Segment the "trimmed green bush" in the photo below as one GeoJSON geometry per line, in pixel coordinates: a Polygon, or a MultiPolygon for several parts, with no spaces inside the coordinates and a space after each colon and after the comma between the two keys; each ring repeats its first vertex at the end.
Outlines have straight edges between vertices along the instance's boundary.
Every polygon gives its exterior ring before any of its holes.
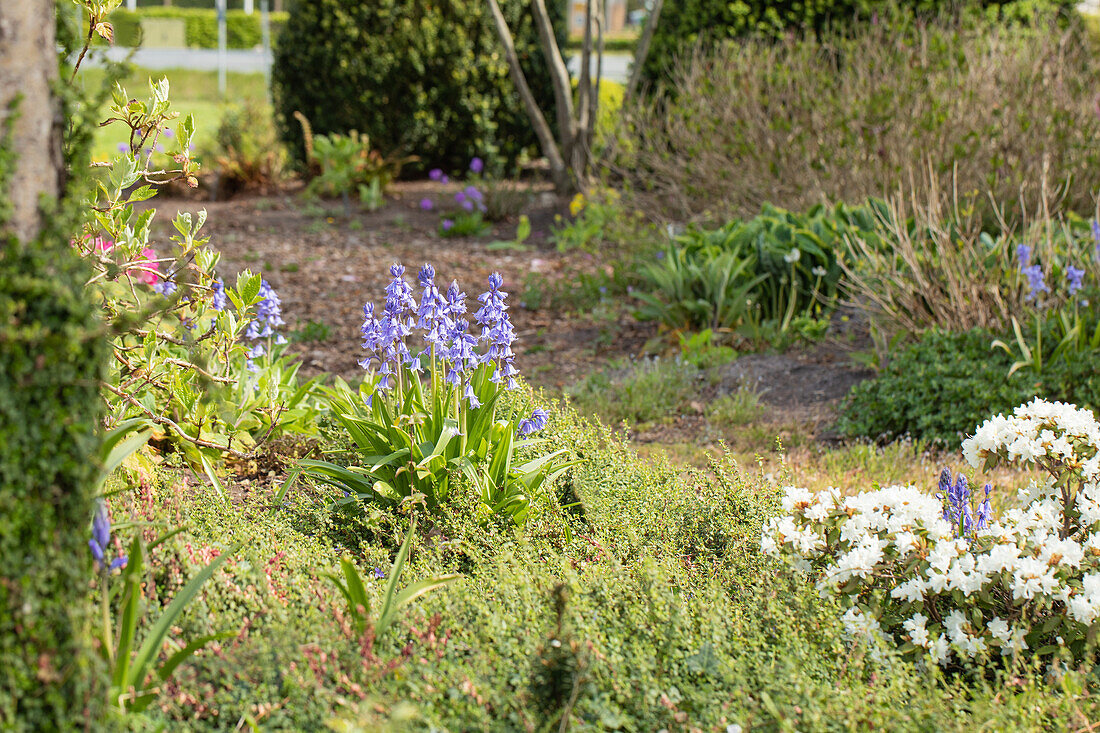
{"type": "Polygon", "coordinates": [[[843,404],[838,429],[846,437],[888,440],[907,435],[940,443],[951,450],[957,449],[961,438],[991,415],[1010,411],[1034,397],[1072,402],[1083,407],[1100,407],[1100,374],[1096,370],[1100,354],[1095,352],[1070,361],[1060,360],[1044,365],[1041,376],[1026,368],[1007,376],[1013,361],[1003,350],[990,348],[995,335],[978,329],[962,333],[947,333],[934,329],[893,357],[877,378],[855,385],[843,404]]]}
{"type": "MultiPolygon", "coordinates": [[[[302,127],[293,114],[298,111],[308,119],[315,134],[347,133],[354,129],[369,136],[372,145],[386,155],[417,155],[421,159],[407,167],[415,170],[439,167],[450,172],[463,171],[472,157],[499,158],[509,166],[537,141],[512,81],[484,0],[446,0],[429,4],[414,0],[300,0],[293,9],[276,49],[272,80],[277,116],[284,139],[299,162],[304,156],[302,127]]],[[[543,104],[547,119],[554,119],[552,87],[526,1],[508,0],[500,4],[515,38],[516,49],[535,97],[543,104]]],[[[563,20],[563,3],[548,3],[556,20],[563,20]]],[[[557,23],[559,35],[564,35],[564,22],[557,23]]]]}
{"type": "MultiPolygon", "coordinates": [[[[697,46],[715,47],[725,40],[754,36],[778,40],[793,33],[806,32],[819,34],[830,29],[844,31],[855,23],[891,14],[900,6],[893,0],[821,0],[811,3],[794,0],[679,0],[664,4],[643,71],[643,78],[649,82],[667,81],[678,57],[697,46]]],[[[979,0],[974,5],[1004,17],[1027,16],[1040,9],[1057,9],[1072,10],[1074,4],[1066,0],[979,0]]],[[[950,0],[909,0],[899,5],[922,15],[931,15],[954,9],[963,4],[950,0]]]]}
{"type": "MultiPolygon", "coordinates": [[[[210,9],[169,7],[150,7],[132,11],[118,9],[111,13],[110,20],[114,28],[114,45],[128,47],[139,45],[141,41],[140,23],[143,18],[176,19],[185,21],[187,47],[214,49],[218,47],[218,28],[216,11],[210,9]]],[[[262,44],[261,14],[257,12],[250,15],[240,10],[229,10],[226,15],[227,35],[227,47],[231,49],[250,49],[262,44]]],[[[288,15],[285,11],[269,14],[272,40],[276,38],[285,26],[288,15]]]]}

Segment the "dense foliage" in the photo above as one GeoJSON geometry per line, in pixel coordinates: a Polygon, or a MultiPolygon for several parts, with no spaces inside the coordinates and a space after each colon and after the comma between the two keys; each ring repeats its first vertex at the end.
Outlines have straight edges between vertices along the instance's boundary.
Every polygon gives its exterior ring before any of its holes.
{"type": "MultiPolygon", "coordinates": [[[[112,13],[110,21],[113,27],[113,44],[133,48],[143,42],[142,19],[166,19],[183,21],[185,25],[185,42],[188,47],[214,49],[218,48],[218,27],[216,11],[208,8],[150,7],[132,11],[119,8],[112,13]]],[[[227,47],[231,49],[251,49],[262,44],[262,17],[260,13],[247,14],[240,10],[229,10],[226,14],[227,47]]],[[[288,16],[286,12],[270,13],[270,33],[273,41],[285,26],[288,16]]]]}
{"type": "MultiPolygon", "coordinates": [[[[293,113],[303,113],[317,134],[346,133],[354,129],[366,135],[384,155],[416,155],[447,170],[461,170],[472,157],[502,158],[510,167],[523,152],[535,145],[535,137],[511,80],[486,4],[477,0],[452,0],[433,4],[404,0],[365,1],[301,0],[293,7],[287,27],[277,45],[273,73],[273,88],[282,135],[296,158],[303,159],[303,131],[293,113]]],[[[536,99],[543,100],[548,119],[553,119],[551,82],[539,46],[532,15],[521,0],[500,3],[515,37],[516,49],[536,99]]],[[[563,3],[548,4],[563,38],[563,3]]]]}
{"type": "Polygon", "coordinates": [[[990,348],[995,336],[979,329],[954,334],[932,329],[892,357],[876,379],[859,383],[844,402],[838,428],[846,436],[888,440],[907,435],[940,442],[949,447],[955,447],[963,435],[988,415],[1009,410],[1035,396],[1073,402],[1080,405],[1100,405],[1100,380],[1094,371],[1098,352],[1087,352],[1074,359],[1057,361],[1046,366],[1040,376],[1029,370],[1019,370],[1009,376],[1012,358],[1002,350],[990,348]]]}
{"type": "MultiPolygon", "coordinates": [[[[966,4],[936,0],[918,0],[897,4],[889,0],[830,0],[826,2],[806,3],[789,0],[781,2],[766,2],[762,0],[683,0],[664,5],[643,71],[643,78],[652,83],[667,82],[678,60],[695,49],[716,47],[728,39],[759,37],[775,41],[793,34],[807,33],[818,34],[831,30],[846,32],[855,24],[878,21],[880,15],[890,16],[900,5],[922,15],[932,15],[947,10],[955,11],[966,4]]],[[[1040,9],[1072,10],[1073,4],[1063,0],[981,0],[974,7],[992,11],[993,16],[1007,18],[1026,17],[1040,9]]]]}
{"type": "MultiPolygon", "coordinates": [[[[19,150],[13,149],[9,115],[0,143],[0,544],[4,564],[0,576],[0,702],[0,728],[19,731],[80,728],[82,717],[98,710],[94,666],[87,655],[85,584],[88,564],[86,538],[81,531],[91,516],[93,494],[99,469],[89,458],[97,453],[96,426],[103,408],[97,391],[107,352],[99,317],[83,284],[91,271],[71,250],[70,237],[78,221],[77,197],[86,178],[74,175],[62,200],[42,200],[45,229],[33,240],[21,241],[11,233],[9,190],[22,183],[12,177],[19,150]]],[[[66,149],[66,164],[79,170],[88,164],[88,126],[77,110],[75,99],[66,95],[64,109],[74,122],[66,149]]],[[[59,22],[59,45],[70,49],[75,42],[70,28],[59,22]]]]}

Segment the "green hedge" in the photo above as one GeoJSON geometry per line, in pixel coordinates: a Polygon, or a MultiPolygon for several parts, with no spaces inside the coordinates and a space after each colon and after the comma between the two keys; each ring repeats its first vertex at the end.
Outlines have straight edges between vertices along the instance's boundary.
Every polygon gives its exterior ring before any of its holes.
{"type": "MultiPolygon", "coordinates": [[[[21,183],[14,178],[17,152],[5,128],[0,146],[0,559],[0,731],[87,731],[104,697],[96,688],[99,671],[87,641],[87,602],[91,560],[87,543],[97,469],[89,457],[96,454],[97,428],[102,402],[98,393],[107,341],[83,285],[89,276],[85,263],[75,255],[69,239],[77,229],[75,183],[86,184],[83,178],[71,176],[65,202],[43,200],[44,231],[32,240],[18,240],[7,225],[11,210],[8,188],[21,183]]],[[[88,169],[88,123],[76,120],[77,108],[67,103],[63,109],[71,142],[66,169],[79,172],[88,169]]],[[[72,49],[72,28],[59,22],[61,46],[72,49]]],[[[37,98],[26,103],[45,104],[37,98]]]]}
{"type": "MultiPolygon", "coordinates": [[[[114,45],[132,48],[140,43],[140,23],[142,18],[173,19],[184,20],[186,27],[186,42],[189,47],[215,49],[218,45],[218,29],[216,11],[195,8],[152,7],[131,11],[120,9],[111,13],[110,20],[114,27],[114,45]]],[[[258,11],[250,15],[238,10],[231,10],[226,13],[227,33],[227,47],[233,49],[250,49],[262,44],[261,15],[258,11]]],[[[284,12],[278,13],[272,12],[270,18],[272,40],[276,38],[285,26],[288,14],[284,12]]]]}
{"type": "MultiPolygon", "coordinates": [[[[484,0],[444,0],[427,4],[418,0],[298,0],[276,47],[272,78],[276,112],[283,136],[297,160],[304,156],[302,129],[293,113],[300,112],[308,118],[316,134],[345,133],[353,129],[368,135],[373,145],[383,153],[419,156],[406,170],[440,167],[453,172],[464,170],[472,157],[495,158],[511,163],[537,141],[511,79],[503,51],[484,0]]],[[[547,119],[554,120],[552,88],[527,0],[508,0],[500,4],[515,37],[515,46],[535,98],[543,104],[547,119]]],[[[564,3],[548,4],[559,33],[559,43],[564,41],[564,3]]]]}
{"type": "MultiPolygon", "coordinates": [[[[899,4],[893,0],[816,0],[809,2],[793,0],[679,0],[664,3],[643,70],[643,80],[652,83],[666,81],[678,57],[698,44],[708,47],[724,40],[753,36],[780,39],[797,32],[811,32],[819,34],[828,29],[843,31],[855,21],[891,16],[899,9],[925,15],[937,14],[969,4],[958,0],[908,0],[899,4]]],[[[1002,17],[1028,16],[1037,11],[1055,9],[1072,10],[1074,4],[1068,0],[972,0],[973,5],[1002,17]]]]}
{"type": "Polygon", "coordinates": [[[958,448],[961,438],[993,414],[1007,412],[1037,396],[1095,408],[1100,407],[1100,353],[1092,352],[1045,364],[1040,376],[1028,369],[1021,369],[1009,378],[1008,373],[1013,361],[1002,349],[990,349],[994,335],[979,329],[957,334],[932,330],[894,356],[876,379],[857,384],[845,400],[838,429],[845,437],[889,440],[904,436],[933,441],[953,450],[958,448]]]}

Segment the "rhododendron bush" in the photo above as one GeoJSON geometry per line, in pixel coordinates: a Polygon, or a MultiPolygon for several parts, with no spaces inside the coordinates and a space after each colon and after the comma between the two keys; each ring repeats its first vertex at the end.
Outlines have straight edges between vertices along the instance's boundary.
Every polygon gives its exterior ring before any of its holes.
{"type": "Polygon", "coordinates": [[[848,608],[844,618],[850,631],[894,640],[902,652],[918,658],[927,655],[941,665],[1022,653],[1048,658],[1063,649],[1079,660],[1090,652],[1095,642],[1100,604],[1100,428],[1092,412],[1069,404],[1037,400],[985,421],[961,447],[968,464],[987,471],[1003,462],[1042,471],[1042,477],[1018,492],[1018,503],[993,516],[988,485],[974,497],[963,475],[954,481],[946,468],[936,495],[911,486],[888,486],[846,497],[835,489],[815,493],[789,486],[782,503],[785,515],[770,520],[762,533],[762,549],[812,576],[822,596],[837,596],[848,608]]]}

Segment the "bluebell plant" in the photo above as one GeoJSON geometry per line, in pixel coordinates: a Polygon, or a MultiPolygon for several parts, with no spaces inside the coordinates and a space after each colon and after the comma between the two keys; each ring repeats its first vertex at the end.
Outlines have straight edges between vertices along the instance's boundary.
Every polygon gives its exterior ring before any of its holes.
{"type": "Polygon", "coordinates": [[[965,475],[960,472],[954,479],[950,469],[944,466],[939,477],[937,498],[944,502],[943,518],[955,528],[957,537],[969,540],[973,538],[976,531],[986,529],[992,516],[992,509],[990,498],[992,488],[989,483],[984,486],[984,497],[976,509],[972,511],[972,493],[965,475]]]}
{"type": "MultiPolygon", "coordinates": [[[[487,211],[484,192],[476,183],[485,168],[484,160],[476,156],[469,164],[469,171],[473,178],[473,182],[468,182],[466,186],[452,195],[453,206],[439,206],[442,210],[439,231],[440,235],[445,237],[458,236],[468,236],[481,234],[488,226],[484,219],[484,215],[487,211]]],[[[429,171],[429,178],[437,183],[449,184],[451,180],[441,169],[436,168],[429,171]]],[[[419,205],[422,210],[431,211],[437,208],[435,200],[429,198],[423,198],[419,205]]]]}
{"type": "Polygon", "coordinates": [[[91,537],[88,543],[97,569],[109,572],[120,569],[125,567],[128,560],[126,555],[120,554],[111,558],[111,526],[105,502],[101,499],[97,501],[97,507],[93,519],[91,537]]]}
{"type": "Polygon", "coordinates": [[[364,468],[348,468],[325,461],[303,461],[304,471],[349,493],[338,504],[349,504],[365,500],[395,506],[422,495],[429,510],[435,508],[450,495],[453,478],[462,474],[477,491],[482,512],[509,515],[517,524],[525,521],[532,492],[569,465],[557,460],[563,449],[518,465],[513,460],[516,449],[539,443],[530,437],[548,426],[549,414],[537,408],[526,418],[502,407],[501,397],[520,388],[513,347],[517,335],[510,319],[503,277],[495,272],[488,279],[488,289],[477,298],[477,308],[471,314],[466,295],[455,280],[445,288],[437,283],[435,268],[426,263],[417,273],[418,293],[405,279],[406,268],[397,262],[391,266],[383,304],[366,303],[361,331],[366,355],[359,363],[370,374],[357,393],[340,381],[329,393],[333,416],[343,423],[364,457],[364,468]]]}

